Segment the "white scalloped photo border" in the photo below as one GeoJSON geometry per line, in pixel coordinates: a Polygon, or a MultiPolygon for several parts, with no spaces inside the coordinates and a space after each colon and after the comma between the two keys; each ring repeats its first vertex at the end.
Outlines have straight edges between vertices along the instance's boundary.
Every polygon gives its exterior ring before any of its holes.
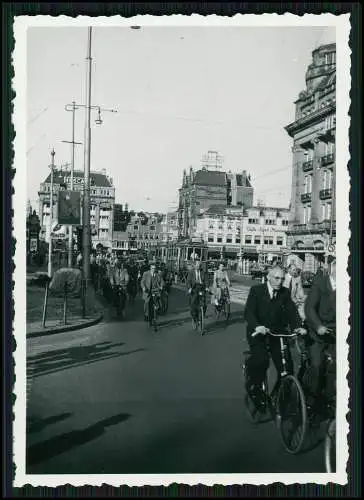
{"type": "Polygon", "coordinates": [[[17,397],[14,407],[15,418],[13,426],[15,475],[14,486],[19,487],[25,485],[54,487],[64,485],[81,486],[88,485],[99,486],[103,484],[118,486],[168,485],[175,483],[190,485],[231,485],[236,484],[267,485],[278,482],[287,485],[295,483],[304,484],[311,483],[322,484],[333,483],[343,485],[347,484],[348,440],[349,425],[346,417],[349,410],[349,390],[347,378],[349,370],[347,338],[349,334],[349,276],[347,272],[349,253],[350,223],[349,201],[350,181],[348,169],[349,155],[350,98],[351,78],[351,51],[349,46],[350,24],[350,14],[339,15],[327,14],[307,14],[300,16],[287,13],[283,15],[273,14],[242,14],[231,17],[191,15],[152,16],[147,15],[124,18],[119,16],[103,17],[80,16],[75,18],[64,16],[16,16],[14,23],[15,48],[13,54],[13,64],[14,68],[13,89],[16,93],[12,118],[16,135],[14,141],[14,166],[16,170],[13,185],[15,191],[12,199],[14,212],[13,223],[13,235],[16,239],[15,270],[13,275],[15,312],[13,326],[17,347],[14,353],[16,378],[14,390],[17,397]],[[303,473],[295,474],[284,473],[276,474],[179,474],[77,475],[26,475],[25,462],[26,422],[26,295],[25,289],[26,271],[26,236],[25,219],[27,195],[25,181],[27,169],[26,151],[27,147],[27,104],[26,100],[27,84],[27,27],[52,27],[71,26],[86,27],[90,25],[95,26],[217,26],[260,27],[265,26],[288,27],[336,26],[336,44],[337,54],[336,77],[337,99],[336,118],[336,181],[338,187],[336,201],[336,231],[339,236],[336,245],[337,269],[337,354],[337,402],[337,472],[332,474],[303,473]]]}

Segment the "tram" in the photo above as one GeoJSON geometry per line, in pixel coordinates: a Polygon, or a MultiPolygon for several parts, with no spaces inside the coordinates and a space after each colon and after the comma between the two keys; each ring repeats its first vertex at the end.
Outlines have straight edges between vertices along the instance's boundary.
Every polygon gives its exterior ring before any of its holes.
{"type": "Polygon", "coordinates": [[[192,262],[197,260],[201,261],[203,267],[207,272],[208,249],[206,244],[200,240],[187,239],[183,240],[179,240],[175,242],[169,242],[159,245],[156,249],[155,254],[158,259],[166,263],[169,270],[174,273],[179,273],[182,271],[188,271],[192,262]]]}

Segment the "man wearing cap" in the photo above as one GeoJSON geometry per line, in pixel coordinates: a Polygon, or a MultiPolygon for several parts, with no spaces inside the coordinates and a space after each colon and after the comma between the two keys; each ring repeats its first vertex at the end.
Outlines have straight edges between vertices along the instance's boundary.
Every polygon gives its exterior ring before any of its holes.
{"type": "Polygon", "coordinates": [[[163,288],[164,284],[163,279],[156,269],[156,265],[153,261],[150,265],[150,270],[144,272],[141,281],[141,288],[143,293],[144,307],[144,318],[147,322],[149,318],[149,310],[150,296],[152,292],[156,292],[160,294],[163,288]]]}
{"type": "Polygon", "coordinates": [[[333,387],[323,388],[321,385],[320,374],[323,361],[324,352],[327,351],[335,358],[336,350],[336,341],[335,337],[336,333],[336,261],[334,258],[330,265],[329,273],[324,275],[317,276],[313,283],[305,303],[305,313],[310,335],[312,340],[312,344],[310,349],[311,359],[311,366],[313,373],[311,390],[315,396],[316,403],[320,405],[320,394],[321,390],[327,392],[333,389],[333,387]]]}

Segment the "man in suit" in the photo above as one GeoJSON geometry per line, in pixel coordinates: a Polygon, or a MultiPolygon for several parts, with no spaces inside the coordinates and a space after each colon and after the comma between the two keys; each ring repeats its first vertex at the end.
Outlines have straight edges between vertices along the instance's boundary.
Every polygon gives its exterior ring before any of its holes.
{"type": "Polygon", "coordinates": [[[147,322],[149,318],[149,310],[150,296],[152,292],[156,292],[160,294],[163,288],[164,284],[163,279],[157,271],[155,263],[150,263],[150,270],[144,272],[141,281],[141,288],[143,293],[144,305],[144,317],[147,322]]]}
{"type": "MultiPolygon", "coordinates": [[[[205,291],[208,286],[208,278],[207,274],[201,270],[201,263],[198,259],[193,263],[193,268],[189,271],[186,282],[187,288],[187,292],[190,298],[190,311],[193,322],[194,329],[198,328],[197,327],[198,309],[198,294],[201,290],[205,291]]],[[[204,313],[206,313],[207,305],[206,296],[205,292],[203,296],[204,306],[204,313]]]]}
{"type": "MultiPolygon", "coordinates": [[[[321,390],[327,393],[335,390],[333,384],[329,387],[324,388],[322,385],[321,372],[324,351],[327,350],[335,360],[336,348],[335,334],[336,332],[336,259],[331,262],[329,273],[324,275],[318,275],[313,283],[306,300],[305,307],[306,322],[307,322],[312,343],[310,347],[311,368],[313,371],[312,384],[311,389],[314,395],[316,404],[320,405],[321,401],[321,390]],[[335,335],[328,335],[330,331],[335,335]]],[[[334,384],[334,381],[332,376],[331,381],[334,384]]]]}
{"type": "MultiPolygon", "coordinates": [[[[247,390],[256,400],[259,405],[262,395],[262,386],[269,363],[269,352],[270,352],[278,374],[282,371],[279,338],[269,336],[267,340],[269,347],[268,353],[266,340],[264,337],[268,330],[276,334],[285,332],[288,326],[293,330],[297,330],[303,334],[307,332],[301,326],[301,319],[288,289],[282,286],[285,278],[283,268],[276,266],[269,270],[266,283],[254,286],[250,290],[245,309],[244,317],[247,324],[247,339],[251,353],[250,357],[247,362],[247,375],[246,386],[247,390]]],[[[288,358],[287,372],[291,372],[294,367],[289,353],[288,358]]]]}
{"type": "Polygon", "coordinates": [[[303,289],[301,276],[299,275],[299,271],[296,265],[292,263],[288,267],[283,286],[290,290],[292,300],[296,305],[302,321],[305,319],[304,306],[305,299],[306,297],[303,289]]]}

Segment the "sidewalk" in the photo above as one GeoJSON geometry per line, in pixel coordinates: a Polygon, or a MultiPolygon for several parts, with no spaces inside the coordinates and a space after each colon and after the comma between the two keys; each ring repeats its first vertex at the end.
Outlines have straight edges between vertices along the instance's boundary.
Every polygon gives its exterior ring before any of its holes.
{"type": "Polygon", "coordinates": [[[50,320],[46,322],[45,328],[42,327],[42,323],[39,321],[37,322],[27,323],[27,328],[26,337],[30,338],[72,331],[89,327],[95,325],[100,322],[103,318],[103,314],[97,313],[94,317],[90,317],[83,319],[73,319],[65,325],[58,320],[50,320]]]}

